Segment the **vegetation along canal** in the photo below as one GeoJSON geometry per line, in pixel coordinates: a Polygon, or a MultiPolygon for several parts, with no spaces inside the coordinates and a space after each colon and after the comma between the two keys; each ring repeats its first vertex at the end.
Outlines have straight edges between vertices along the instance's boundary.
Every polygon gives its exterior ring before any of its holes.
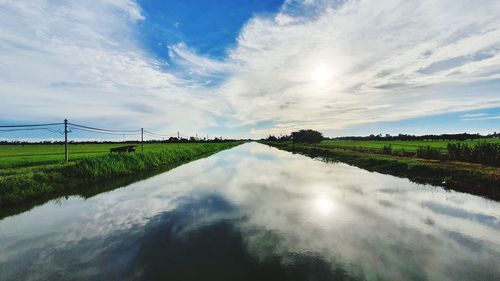
{"type": "Polygon", "coordinates": [[[316,280],[500,280],[500,206],[498,202],[472,195],[411,182],[407,179],[371,172],[341,163],[328,163],[256,143],[248,143],[181,166],[150,178],[85,199],[75,196],[54,200],[20,214],[3,218],[0,222],[0,280],[137,280],[316,280]]]}

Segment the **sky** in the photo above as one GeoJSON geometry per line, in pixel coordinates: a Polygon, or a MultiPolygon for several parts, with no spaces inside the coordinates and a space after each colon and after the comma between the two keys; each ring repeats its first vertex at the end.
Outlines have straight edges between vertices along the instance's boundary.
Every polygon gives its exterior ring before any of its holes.
{"type": "MultiPolygon", "coordinates": [[[[396,0],[265,0],[182,0],[94,0],[0,0],[0,125],[60,122],[66,118],[71,122],[95,127],[125,130],[145,129],[167,135],[173,134],[243,138],[258,138],[272,134],[286,134],[299,129],[316,129],[329,136],[409,133],[413,134],[477,132],[491,133],[500,129],[500,0],[427,0],[418,1],[396,0]]],[[[0,139],[60,139],[59,132],[0,132],[0,139]]],[[[109,138],[92,133],[74,131],[71,138],[109,138]]]]}

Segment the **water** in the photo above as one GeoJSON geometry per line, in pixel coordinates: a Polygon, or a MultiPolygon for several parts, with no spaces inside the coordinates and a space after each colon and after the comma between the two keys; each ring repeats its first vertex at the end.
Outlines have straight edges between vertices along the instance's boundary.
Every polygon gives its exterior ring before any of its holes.
{"type": "Polygon", "coordinates": [[[483,198],[456,192],[448,192],[436,187],[415,184],[405,179],[374,173],[339,163],[327,163],[254,143],[250,143],[182,166],[154,177],[86,199],[76,196],[53,201],[21,214],[0,220],[0,280],[288,280],[500,280],[500,204],[483,198]]]}

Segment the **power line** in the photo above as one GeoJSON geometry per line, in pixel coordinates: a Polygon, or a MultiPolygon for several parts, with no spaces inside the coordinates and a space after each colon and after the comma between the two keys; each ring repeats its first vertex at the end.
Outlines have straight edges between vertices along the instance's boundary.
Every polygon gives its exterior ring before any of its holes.
{"type": "Polygon", "coordinates": [[[65,133],[60,129],[56,130],[50,128],[47,128],[46,127],[47,131],[55,133],[58,133],[62,135],[65,133]]]}
{"type": "MultiPolygon", "coordinates": [[[[101,128],[82,125],[81,124],[71,123],[68,122],[67,124],[71,126],[67,132],[72,132],[72,130],[76,130],[94,133],[106,134],[111,135],[136,135],[137,133],[141,133],[141,129],[133,130],[121,130],[101,128]]],[[[45,124],[36,124],[14,125],[0,125],[0,128],[13,128],[11,129],[0,129],[0,133],[5,132],[21,131],[44,130],[54,133],[65,134],[60,129],[56,130],[49,128],[38,128],[41,127],[61,125],[64,125],[65,123],[47,123],[45,124]]],[[[146,130],[144,130],[143,133],[152,137],[161,137],[166,138],[178,136],[179,134],[175,133],[167,134],[158,133],[146,130]]],[[[189,138],[189,136],[184,135],[180,135],[180,136],[189,138]]]]}
{"type": "Polygon", "coordinates": [[[104,131],[94,130],[82,128],[74,127],[70,127],[70,130],[76,130],[89,132],[96,133],[112,135],[116,135],[120,136],[125,135],[138,135],[135,133],[122,133],[113,131],[113,132],[104,131]]]}
{"type": "Polygon", "coordinates": [[[167,137],[172,137],[176,135],[175,133],[173,134],[163,134],[155,133],[150,131],[144,130],[144,133],[152,136],[167,137]]]}
{"type": "Polygon", "coordinates": [[[144,130],[144,132],[152,135],[168,136],[173,136],[177,134],[175,133],[165,134],[157,133],[146,130],[144,130]]]}
{"type": "Polygon", "coordinates": [[[93,127],[81,125],[73,123],[68,123],[69,125],[81,128],[94,130],[97,131],[111,132],[122,133],[129,133],[133,132],[138,133],[142,131],[140,129],[136,130],[122,130],[106,129],[93,127]]]}
{"type": "Polygon", "coordinates": [[[54,130],[50,128],[15,128],[13,129],[9,129],[3,130],[5,129],[0,129],[0,132],[5,132],[22,131],[28,131],[41,130],[45,130],[54,133],[64,134],[60,129],[58,130],[54,130]]]}
{"type": "MultiPolygon", "coordinates": [[[[140,140],[143,153],[144,151],[144,134],[154,137],[158,137],[167,138],[177,136],[177,140],[181,140],[181,136],[189,138],[189,136],[183,135],[179,132],[171,134],[162,134],[145,130],[142,128],[135,130],[125,130],[107,129],[82,125],[74,123],[69,123],[67,119],[64,119],[64,123],[29,124],[19,125],[0,125],[0,133],[3,133],[17,131],[24,131],[45,130],[52,133],[58,133],[64,135],[64,147],[65,161],[68,162],[68,133],[72,133],[73,130],[86,132],[103,134],[119,136],[123,136],[123,140],[125,141],[125,136],[138,136],[140,133],[140,140]],[[51,126],[59,126],[63,125],[63,132],[61,128],[57,129],[49,128],[51,126]]],[[[177,141],[177,146],[179,146],[180,141],[177,141]]]]}
{"type": "Polygon", "coordinates": [[[33,127],[42,127],[49,126],[62,125],[65,123],[48,123],[46,124],[40,124],[22,125],[0,125],[0,128],[16,128],[33,127]]]}

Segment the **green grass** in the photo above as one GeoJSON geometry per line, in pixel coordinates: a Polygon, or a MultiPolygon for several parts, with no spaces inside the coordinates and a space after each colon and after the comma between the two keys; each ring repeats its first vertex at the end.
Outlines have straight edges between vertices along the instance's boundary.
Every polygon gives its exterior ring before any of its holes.
{"type": "MultiPolygon", "coordinates": [[[[37,144],[19,145],[0,145],[0,169],[5,168],[23,166],[30,166],[62,163],[64,159],[64,144],[37,144]]],[[[109,153],[110,148],[128,145],[137,145],[137,152],[141,151],[141,144],[69,144],[68,147],[70,163],[71,162],[90,157],[105,155],[109,153]]],[[[174,150],[178,149],[178,145],[173,143],[144,143],[144,152],[152,152],[166,150],[174,150]]],[[[200,143],[181,143],[179,146],[183,148],[198,147],[200,143]]]]}
{"type": "Polygon", "coordinates": [[[5,154],[10,153],[10,162],[2,164],[4,168],[0,168],[0,207],[11,206],[52,194],[79,188],[89,188],[89,184],[154,171],[174,167],[183,163],[209,155],[225,149],[231,148],[243,142],[226,142],[224,143],[192,143],[180,144],[178,149],[177,144],[151,144],[145,145],[145,153],[140,152],[123,154],[115,153],[111,154],[108,152],[110,147],[115,147],[121,145],[100,145],[80,145],[80,154],[76,153],[72,162],[65,163],[58,159],[51,160],[54,155],[49,151],[57,151],[58,147],[46,146],[34,147],[29,145],[27,148],[39,153],[37,160],[31,158],[27,160],[19,147],[13,147],[3,150],[5,154]]]}
{"type": "Polygon", "coordinates": [[[470,145],[474,145],[481,142],[494,143],[500,144],[500,139],[488,138],[490,139],[483,139],[467,140],[462,142],[458,141],[404,141],[390,140],[386,141],[382,140],[378,141],[368,140],[326,140],[321,142],[319,146],[327,148],[346,148],[364,150],[382,151],[384,146],[391,145],[393,151],[402,151],[415,153],[419,147],[424,147],[428,146],[439,149],[442,154],[447,154],[447,143],[466,143],[470,145]]]}

